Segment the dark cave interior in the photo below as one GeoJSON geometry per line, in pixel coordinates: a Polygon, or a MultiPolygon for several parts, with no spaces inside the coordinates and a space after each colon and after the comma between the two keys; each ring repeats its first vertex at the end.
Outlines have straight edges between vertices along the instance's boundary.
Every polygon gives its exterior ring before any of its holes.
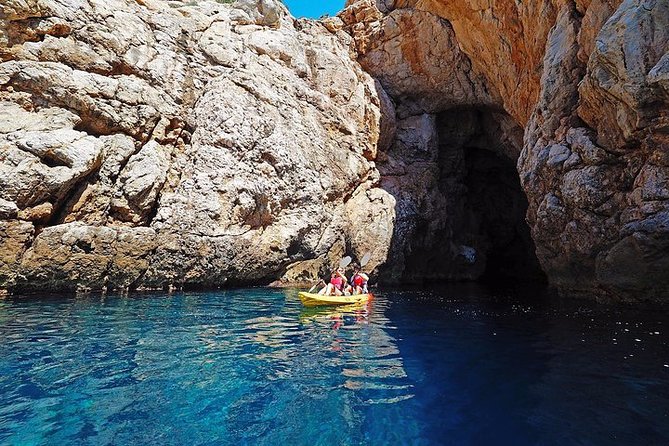
{"type": "Polygon", "coordinates": [[[399,123],[396,145],[389,151],[389,166],[404,165],[407,173],[400,177],[389,174],[384,182],[389,190],[397,199],[397,221],[395,231],[395,273],[402,283],[440,282],[466,280],[489,281],[511,281],[516,280],[544,282],[545,278],[535,254],[535,249],[525,217],[528,204],[519,180],[515,165],[522,143],[522,131],[506,114],[489,110],[467,108],[451,110],[427,117],[407,119],[399,123]]]}
{"type": "Polygon", "coordinates": [[[508,279],[542,280],[544,277],[534,251],[534,246],[525,217],[528,205],[526,196],[522,191],[514,163],[510,160],[492,151],[475,147],[468,147],[464,149],[465,156],[466,174],[464,180],[465,187],[463,231],[469,232],[482,248],[486,261],[481,279],[498,281],[508,279]]]}

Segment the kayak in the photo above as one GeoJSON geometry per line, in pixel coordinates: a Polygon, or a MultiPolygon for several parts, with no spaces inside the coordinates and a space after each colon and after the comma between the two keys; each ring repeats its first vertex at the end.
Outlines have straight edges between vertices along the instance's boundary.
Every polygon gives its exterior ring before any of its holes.
{"type": "Polygon", "coordinates": [[[299,297],[305,306],[334,305],[342,305],[360,303],[366,302],[374,296],[371,293],[358,295],[344,296],[328,296],[304,292],[300,292],[299,297]]]}
{"type": "Polygon", "coordinates": [[[358,295],[344,296],[328,296],[305,292],[300,292],[299,297],[305,306],[334,305],[343,305],[367,302],[367,301],[374,296],[371,293],[358,295]]]}

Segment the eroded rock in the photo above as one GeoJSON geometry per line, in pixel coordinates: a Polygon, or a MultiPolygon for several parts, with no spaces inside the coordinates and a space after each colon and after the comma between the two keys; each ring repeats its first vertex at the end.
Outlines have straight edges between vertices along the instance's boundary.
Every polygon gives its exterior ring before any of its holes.
{"type": "MultiPolygon", "coordinates": [[[[468,218],[456,204],[462,188],[485,187],[485,183],[466,183],[472,172],[465,165],[471,147],[490,151],[517,162],[521,183],[529,202],[527,215],[538,258],[551,283],[566,293],[576,293],[604,299],[665,299],[669,279],[660,279],[650,259],[662,266],[669,255],[663,242],[667,235],[662,216],[666,213],[667,149],[667,19],[667,2],[602,0],[589,1],[483,2],[428,0],[377,1],[351,0],[341,15],[358,48],[360,63],[382,82],[394,102],[399,117],[395,142],[378,156],[383,185],[397,198],[396,221],[389,265],[395,275],[406,275],[416,251],[419,258],[456,259],[460,252],[477,252],[469,266],[445,262],[438,266],[437,276],[477,277],[476,266],[485,251],[495,254],[483,235],[466,240],[475,224],[462,225],[468,218]],[[641,259],[639,265],[616,281],[615,271],[624,271],[628,255],[641,259]],[[438,127],[412,124],[426,120],[442,122],[438,127]],[[452,60],[451,70],[439,64],[452,60]],[[447,120],[457,123],[449,128],[447,120]]],[[[418,261],[421,270],[412,274],[429,278],[429,267],[418,261]]],[[[490,157],[476,155],[478,163],[490,163],[490,157]]],[[[504,238],[505,227],[496,225],[500,238],[504,238]]],[[[502,184],[488,193],[502,194],[502,184]]]]}
{"type": "MultiPolygon", "coordinates": [[[[539,258],[551,281],[563,291],[606,299],[647,300],[664,300],[669,284],[657,271],[663,268],[669,255],[664,242],[668,234],[660,216],[666,212],[669,204],[665,196],[667,171],[666,154],[669,146],[664,130],[666,126],[664,114],[669,104],[667,97],[649,73],[661,71],[662,59],[669,49],[666,24],[669,19],[669,10],[663,2],[624,1],[620,5],[593,1],[588,8],[598,9],[585,15],[603,26],[592,43],[592,29],[584,33],[584,24],[592,25],[593,21],[572,19],[573,32],[552,33],[559,46],[579,55],[573,68],[561,60],[545,58],[541,100],[526,130],[525,147],[518,164],[524,188],[530,200],[528,218],[538,250],[539,258]],[[553,91],[557,84],[563,90],[561,106],[556,110],[553,91]],[[603,18],[608,10],[615,11],[605,24],[603,18]],[[551,107],[560,113],[550,113],[551,107]]],[[[565,6],[560,16],[566,17],[574,12],[565,6]]]]}
{"type": "MultiPolygon", "coordinates": [[[[351,58],[352,40],[344,31],[332,31],[315,22],[295,21],[280,2],[272,0],[241,0],[230,6],[216,2],[111,1],[75,5],[54,1],[4,2],[2,20],[11,31],[5,38],[0,74],[0,141],[0,198],[5,202],[3,217],[33,221],[40,231],[35,240],[14,244],[1,285],[21,289],[82,289],[160,287],[191,285],[218,286],[228,283],[267,283],[282,276],[288,267],[311,259],[325,259],[324,268],[339,261],[328,254],[346,245],[366,224],[378,224],[380,229],[359,248],[376,251],[374,266],[384,262],[392,204],[378,189],[378,174],[374,162],[381,133],[394,126],[394,111],[381,87],[351,58]],[[366,216],[347,219],[347,202],[373,196],[360,202],[366,216]]],[[[385,146],[393,138],[383,134],[385,146]]]]}

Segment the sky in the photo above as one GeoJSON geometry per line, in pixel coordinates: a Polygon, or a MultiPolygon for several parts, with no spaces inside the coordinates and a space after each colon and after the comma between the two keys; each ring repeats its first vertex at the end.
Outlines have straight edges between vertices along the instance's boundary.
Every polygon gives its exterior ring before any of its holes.
{"type": "Polygon", "coordinates": [[[296,17],[301,17],[318,18],[325,14],[332,16],[336,15],[344,6],[345,0],[283,0],[288,7],[292,15],[296,17]]]}

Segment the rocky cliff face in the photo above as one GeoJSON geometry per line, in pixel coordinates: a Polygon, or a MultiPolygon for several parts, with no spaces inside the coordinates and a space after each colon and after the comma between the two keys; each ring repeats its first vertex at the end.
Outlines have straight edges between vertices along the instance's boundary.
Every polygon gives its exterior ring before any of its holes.
{"type": "Polygon", "coordinates": [[[213,2],[9,0],[0,6],[0,286],[12,289],[82,289],[221,285],[307,279],[328,268],[340,255],[373,252],[372,267],[388,281],[460,280],[487,277],[547,278],[562,291],[604,298],[667,300],[669,284],[669,3],[656,0],[542,0],[533,2],[452,0],[351,0],[340,16],[316,22],[292,19],[276,0],[239,0],[231,5],[213,2]]]}
{"type": "MultiPolygon", "coordinates": [[[[668,137],[669,3],[660,1],[583,1],[547,0],[524,2],[501,0],[489,2],[430,0],[364,0],[350,3],[341,16],[357,45],[361,65],[380,81],[393,100],[400,119],[394,148],[379,155],[382,184],[391,183],[411,196],[398,200],[398,225],[443,221],[406,237],[394,248],[405,254],[421,249],[426,234],[451,244],[450,252],[440,252],[444,274],[452,274],[461,243],[490,258],[499,256],[500,246],[493,246],[479,228],[487,225],[495,239],[512,225],[512,219],[482,217],[461,210],[477,209],[494,216],[504,212],[498,201],[513,198],[522,207],[521,199],[488,173],[474,175],[489,186],[481,200],[471,196],[477,189],[461,177],[473,174],[470,168],[458,161],[485,153],[498,156],[497,169],[507,160],[517,164],[521,185],[528,199],[527,218],[538,259],[550,282],[563,291],[605,298],[666,300],[669,284],[669,205],[667,191],[669,141],[668,137]],[[427,149],[431,153],[420,181],[410,171],[427,149]],[[411,206],[423,197],[440,208],[411,206]],[[412,166],[398,176],[397,165],[412,166]]],[[[518,221],[514,256],[503,261],[522,261],[522,254],[533,249],[518,221]]],[[[469,258],[470,267],[455,273],[459,276],[479,275],[480,266],[469,258]]],[[[533,272],[531,262],[523,262],[527,273],[533,272]]]]}
{"type": "Polygon", "coordinates": [[[394,216],[393,197],[378,187],[379,175],[374,165],[380,129],[379,88],[351,57],[350,36],[319,23],[293,20],[279,1],[239,1],[232,5],[213,2],[111,1],[8,0],[0,6],[0,222],[0,286],[12,289],[99,289],[267,282],[285,275],[290,279],[312,277],[346,251],[362,256],[362,251],[373,251],[372,265],[385,259],[394,216]]]}

